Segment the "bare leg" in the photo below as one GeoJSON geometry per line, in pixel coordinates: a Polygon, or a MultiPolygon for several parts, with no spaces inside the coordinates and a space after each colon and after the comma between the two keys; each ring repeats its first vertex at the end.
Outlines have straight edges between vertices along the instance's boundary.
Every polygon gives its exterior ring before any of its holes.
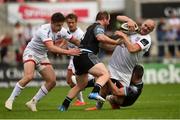
{"type": "Polygon", "coordinates": [[[35,67],[35,66],[34,62],[30,61],[28,63],[27,61],[24,65],[24,75],[22,79],[18,81],[14,88],[10,96],[7,101],[6,100],[5,106],[8,110],[12,110],[13,103],[16,97],[19,96],[22,90],[33,78],[35,67]]]}

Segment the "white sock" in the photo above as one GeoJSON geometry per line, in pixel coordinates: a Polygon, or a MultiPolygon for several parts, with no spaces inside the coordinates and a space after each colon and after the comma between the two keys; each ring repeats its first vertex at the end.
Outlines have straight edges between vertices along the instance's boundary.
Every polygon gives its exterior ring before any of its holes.
{"type": "Polygon", "coordinates": [[[42,85],[38,92],[36,94],[33,98],[35,101],[39,101],[41,99],[46,95],[48,94],[48,91],[44,85],[42,85]]]}
{"type": "Polygon", "coordinates": [[[19,95],[24,88],[25,87],[20,86],[18,82],[17,82],[9,98],[9,99],[14,100],[18,95],[19,97],[19,95]]]}
{"type": "Polygon", "coordinates": [[[81,101],[82,102],[84,102],[83,95],[82,96],[82,91],[80,91],[77,95],[77,99],[81,101]]]}

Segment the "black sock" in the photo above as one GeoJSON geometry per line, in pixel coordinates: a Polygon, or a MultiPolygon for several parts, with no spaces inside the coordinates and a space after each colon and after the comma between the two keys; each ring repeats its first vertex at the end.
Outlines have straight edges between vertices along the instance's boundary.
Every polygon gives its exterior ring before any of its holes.
{"type": "Polygon", "coordinates": [[[93,79],[89,80],[87,85],[86,88],[90,87],[94,87],[95,81],[94,77],[93,79]]]}
{"type": "Polygon", "coordinates": [[[99,92],[102,87],[100,84],[96,83],[95,84],[95,85],[92,91],[93,93],[98,92],[99,94],[99,92]]]}
{"type": "Polygon", "coordinates": [[[66,96],[65,100],[64,100],[62,105],[67,109],[68,109],[70,102],[71,104],[72,99],[66,96]]]}

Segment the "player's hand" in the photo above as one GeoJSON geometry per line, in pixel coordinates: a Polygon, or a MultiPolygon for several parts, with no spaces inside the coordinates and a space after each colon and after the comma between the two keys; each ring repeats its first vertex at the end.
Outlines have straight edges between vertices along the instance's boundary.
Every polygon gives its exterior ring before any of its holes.
{"type": "Polygon", "coordinates": [[[130,20],[126,23],[128,24],[128,28],[130,32],[135,32],[135,27],[136,29],[137,25],[134,21],[130,20]]]}
{"type": "Polygon", "coordinates": [[[121,31],[117,31],[116,30],[115,35],[117,35],[122,38],[123,38],[123,39],[127,37],[127,35],[121,31]]]}
{"type": "Polygon", "coordinates": [[[68,55],[75,56],[79,56],[81,53],[80,49],[74,48],[73,49],[69,49],[68,51],[68,55]]]}
{"type": "Polygon", "coordinates": [[[117,45],[119,45],[123,44],[123,40],[119,38],[120,39],[115,40],[117,41],[117,45]]]}

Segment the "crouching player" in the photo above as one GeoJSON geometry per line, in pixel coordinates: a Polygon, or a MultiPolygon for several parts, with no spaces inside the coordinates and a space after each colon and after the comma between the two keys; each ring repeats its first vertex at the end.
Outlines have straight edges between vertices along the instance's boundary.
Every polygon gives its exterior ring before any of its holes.
{"type": "MultiPolygon", "coordinates": [[[[130,84],[129,86],[123,86],[121,80],[114,79],[110,79],[106,85],[104,86],[100,92],[101,96],[105,98],[106,96],[106,99],[110,104],[113,110],[114,109],[120,109],[120,107],[125,107],[133,105],[140,95],[142,91],[143,87],[142,77],[144,72],[144,70],[142,66],[140,65],[136,65],[133,70],[133,71],[130,84]]],[[[96,107],[88,108],[85,110],[99,110],[103,107],[103,103],[101,102],[97,102],[96,105],[96,107]]]]}

